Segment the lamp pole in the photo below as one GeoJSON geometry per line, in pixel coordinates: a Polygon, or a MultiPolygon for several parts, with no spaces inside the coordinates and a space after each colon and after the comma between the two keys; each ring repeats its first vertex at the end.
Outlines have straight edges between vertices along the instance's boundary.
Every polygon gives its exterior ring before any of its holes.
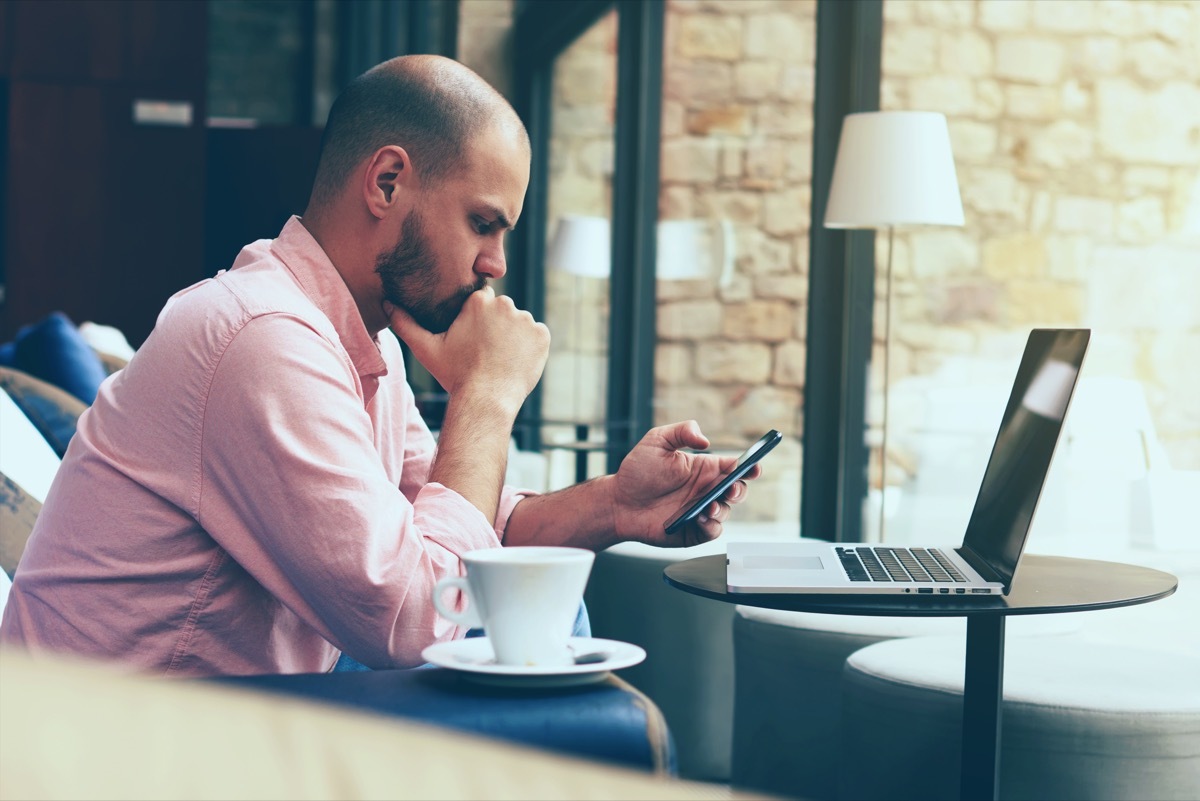
{"type": "Polygon", "coordinates": [[[883,374],[882,388],[883,392],[882,425],[882,436],[880,454],[880,504],[879,537],[880,542],[884,542],[886,523],[887,484],[886,480],[887,464],[888,415],[889,409],[890,351],[891,312],[892,298],[892,267],[893,245],[895,225],[887,225],[888,236],[886,280],[883,374]]]}

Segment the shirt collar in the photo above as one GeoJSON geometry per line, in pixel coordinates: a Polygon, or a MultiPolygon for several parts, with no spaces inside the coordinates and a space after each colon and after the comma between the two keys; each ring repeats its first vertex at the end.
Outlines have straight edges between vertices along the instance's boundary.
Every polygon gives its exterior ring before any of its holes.
{"type": "Polygon", "coordinates": [[[358,308],[343,279],[327,255],[301,222],[299,216],[291,216],[271,246],[273,252],[293,274],[306,294],[330,320],[359,375],[363,377],[386,375],[388,371],[377,342],[367,331],[358,308]]]}

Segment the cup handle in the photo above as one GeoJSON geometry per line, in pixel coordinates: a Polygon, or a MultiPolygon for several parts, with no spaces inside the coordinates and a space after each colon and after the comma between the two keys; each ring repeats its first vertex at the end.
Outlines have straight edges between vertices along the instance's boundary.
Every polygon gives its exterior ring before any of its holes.
{"type": "Polygon", "coordinates": [[[433,593],[433,602],[438,613],[445,618],[467,628],[480,628],[484,625],[477,611],[475,599],[471,593],[467,579],[460,576],[453,576],[440,579],[435,586],[433,593]],[[461,612],[448,607],[443,603],[442,596],[448,589],[459,589],[467,598],[467,607],[461,612]]]}

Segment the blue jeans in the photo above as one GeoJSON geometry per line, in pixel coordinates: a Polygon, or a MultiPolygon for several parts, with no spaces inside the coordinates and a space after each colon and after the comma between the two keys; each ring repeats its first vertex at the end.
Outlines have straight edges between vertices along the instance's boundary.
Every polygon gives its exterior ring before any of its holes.
{"type": "MultiPolygon", "coordinates": [[[[580,637],[591,637],[590,621],[585,604],[581,603],[571,636],[580,637]]],[[[368,671],[373,669],[342,653],[332,672],[353,672],[368,671]]],[[[484,631],[480,629],[471,629],[465,634],[467,638],[484,636],[484,631]]],[[[420,669],[433,667],[432,665],[426,664],[413,669],[420,669]]]]}

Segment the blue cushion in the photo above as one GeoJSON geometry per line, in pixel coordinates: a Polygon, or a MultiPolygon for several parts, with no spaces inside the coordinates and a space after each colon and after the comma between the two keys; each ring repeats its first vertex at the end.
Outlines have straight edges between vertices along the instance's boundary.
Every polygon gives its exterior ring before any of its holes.
{"type": "Polygon", "coordinates": [[[15,355],[16,347],[15,342],[7,342],[0,345],[0,366],[11,367],[15,366],[15,355]]]}
{"type": "Polygon", "coordinates": [[[94,402],[99,386],[108,375],[98,355],[85,341],[74,324],[62,313],[54,312],[36,324],[25,327],[18,331],[15,341],[16,349],[16,368],[62,388],[89,405],[94,402]]]}
{"type": "Polygon", "coordinates": [[[206,680],[373,711],[568,754],[664,773],[675,773],[674,744],[661,711],[650,700],[629,685],[611,676],[591,684],[548,688],[533,686],[489,687],[462,679],[454,670],[430,669],[230,677],[206,680]]]}

